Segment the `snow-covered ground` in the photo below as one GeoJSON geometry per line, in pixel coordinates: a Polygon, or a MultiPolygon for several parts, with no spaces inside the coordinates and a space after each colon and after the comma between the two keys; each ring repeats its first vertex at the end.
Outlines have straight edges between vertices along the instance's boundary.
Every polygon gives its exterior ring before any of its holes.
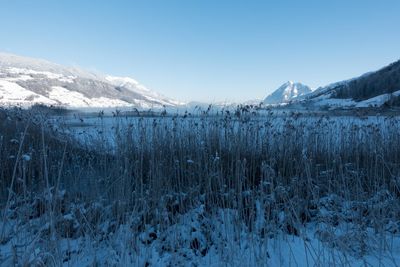
{"type": "Polygon", "coordinates": [[[320,96],[314,98],[308,102],[317,107],[327,107],[331,109],[340,108],[363,108],[378,107],[382,107],[386,102],[390,100],[391,97],[396,97],[400,95],[400,90],[394,92],[391,94],[383,94],[366,100],[360,101],[356,101],[352,99],[342,99],[334,98],[329,94],[324,94],[320,96]]]}
{"type": "MultiPolygon", "coordinates": [[[[384,115],[380,116],[366,116],[332,115],[325,113],[315,115],[305,113],[281,110],[274,110],[260,116],[249,117],[249,121],[253,124],[252,128],[238,119],[231,119],[227,125],[220,117],[209,116],[206,120],[200,116],[185,117],[183,114],[175,116],[159,117],[140,117],[119,115],[115,116],[86,116],[82,114],[78,114],[53,118],[54,124],[62,130],[85,143],[101,140],[111,146],[116,143],[118,137],[125,134],[128,129],[135,128],[140,124],[149,136],[154,135],[153,128],[154,124],[161,125],[166,129],[171,130],[175,123],[179,121],[180,134],[184,135],[194,130],[193,126],[197,124],[196,131],[202,124],[205,129],[218,127],[221,139],[228,143],[226,133],[228,129],[238,134],[243,126],[250,131],[254,131],[257,125],[258,143],[262,143],[262,139],[274,134],[275,138],[268,142],[278,144],[284,141],[284,136],[291,128],[302,131],[302,135],[297,137],[297,141],[305,145],[309,144],[310,138],[318,138],[322,145],[329,145],[326,149],[331,149],[333,154],[338,149],[340,144],[352,142],[342,138],[356,138],[360,141],[366,141],[373,135],[379,134],[383,138],[392,138],[387,131],[394,128],[400,129],[400,116],[390,117],[384,115]],[[379,128],[378,133],[373,131],[379,128]]],[[[137,136],[133,134],[132,139],[136,140],[137,136]]]]}
{"type": "Polygon", "coordinates": [[[175,107],[184,104],[163,96],[147,88],[132,78],[124,77],[117,77],[94,73],[74,68],[58,65],[44,60],[27,58],[8,54],[0,53],[0,106],[16,106],[29,107],[36,104],[41,104],[66,107],[69,108],[122,108],[126,107],[149,108],[175,107]]]}
{"type": "Polygon", "coordinates": [[[134,213],[128,214],[119,223],[111,213],[119,203],[96,202],[89,204],[70,203],[62,215],[56,218],[56,227],[57,233],[52,239],[49,221],[46,216],[35,213],[35,205],[22,207],[15,206],[9,213],[10,218],[26,215],[34,218],[25,222],[14,219],[8,220],[5,226],[6,239],[0,245],[0,266],[94,266],[269,266],[273,267],[290,266],[398,266],[400,262],[400,243],[399,222],[389,222],[385,225],[377,225],[375,229],[350,222],[359,220],[357,211],[353,208],[362,205],[371,205],[371,212],[380,205],[392,205],[390,196],[380,202],[359,203],[342,201],[338,196],[332,195],[321,200],[311,222],[303,225],[297,225],[297,233],[288,233],[286,227],[288,214],[282,209],[275,226],[265,221],[263,212],[259,206],[255,228],[251,231],[240,223],[239,215],[232,209],[221,209],[215,214],[208,213],[203,204],[176,217],[170,222],[171,215],[167,210],[163,211],[165,220],[155,225],[147,225],[139,231],[135,230],[141,219],[139,215],[134,213]],[[339,221],[335,224],[331,225],[334,218],[339,221]]]}
{"type": "Polygon", "coordinates": [[[24,88],[13,82],[5,80],[0,80],[0,104],[8,106],[15,106],[19,104],[24,106],[26,105],[30,105],[33,103],[40,103],[50,105],[56,104],[56,102],[48,98],[30,91],[24,88]]]}
{"type": "MultiPolygon", "coordinates": [[[[100,152],[102,156],[110,155],[115,161],[103,161],[108,164],[120,164],[107,178],[90,180],[86,175],[86,170],[79,169],[81,162],[97,156],[91,153],[78,159],[79,178],[71,182],[80,193],[63,190],[55,191],[55,187],[44,189],[44,193],[30,192],[12,195],[9,208],[0,214],[0,266],[250,266],[400,266],[400,202],[396,187],[400,186],[396,156],[374,169],[377,178],[384,168],[393,169],[392,176],[366,181],[366,171],[352,163],[344,162],[337,165],[327,162],[333,168],[324,168],[323,164],[313,165],[317,155],[329,155],[323,159],[346,160],[346,153],[356,152],[363,156],[374,154],[373,158],[383,158],[398,140],[400,116],[358,116],[319,114],[304,114],[287,110],[266,110],[260,115],[247,112],[240,115],[228,114],[184,114],[148,117],[131,117],[115,112],[114,116],[75,114],[48,118],[48,123],[64,136],[75,138],[85,148],[100,152]],[[210,150],[217,141],[217,147],[232,151],[232,157],[240,153],[250,161],[252,152],[256,155],[270,151],[262,165],[264,169],[260,183],[254,186],[219,186],[218,181],[223,178],[235,184],[237,177],[220,177],[220,151],[210,150]],[[160,160],[168,156],[162,152],[179,154],[179,158],[166,167],[177,170],[178,182],[198,184],[183,192],[170,191],[162,195],[159,188],[165,173],[157,173],[160,160]],[[149,172],[157,178],[149,183],[150,189],[135,188],[129,175],[140,168],[140,156],[151,151],[156,163],[149,172]],[[301,160],[293,166],[303,169],[315,167],[308,176],[282,177],[271,168],[280,153],[290,165],[295,160],[301,160]],[[205,161],[211,185],[197,181],[185,181],[185,177],[192,177],[190,171],[205,161]],[[133,187],[126,197],[106,198],[116,184],[133,187]],[[359,195],[351,195],[345,186],[336,195],[331,188],[340,182],[358,189],[359,195]],[[129,166],[127,158],[141,149],[142,153],[129,166]],[[331,175],[339,165],[345,171],[340,177],[331,175]],[[208,193],[200,193],[202,186],[209,186],[213,189],[208,193]],[[295,159],[289,157],[294,150],[303,156],[295,159]],[[134,204],[127,201],[135,193],[134,204]],[[99,192],[96,198],[91,197],[99,192]]],[[[27,155],[19,168],[29,165],[34,156],[27,155]]],[[[23,177],[17,179],[17,184],[23,186],[23,177]]],[[[67,187],[68,181],[63,181],[59,188],[67,187]]],[[[104,173],[102,168],[95,173],[100,177],[104,173]]],[[[90,163],[88,168],[96,168],[90,163]]]]}
{"type": "Polygon", "coordinates": [[[113,107],[132,107],[135,105],[118,99],[113,99],[105,97],[94,98],[90,98],[86,97],[81,93],[77,92],[72,92],[62,87],[54,86],[49,93],[49,98],[54,100],[62,106],[65,106],[73,108],[86,108],[90,107],[105,108],[112,106],[113,107]]]}

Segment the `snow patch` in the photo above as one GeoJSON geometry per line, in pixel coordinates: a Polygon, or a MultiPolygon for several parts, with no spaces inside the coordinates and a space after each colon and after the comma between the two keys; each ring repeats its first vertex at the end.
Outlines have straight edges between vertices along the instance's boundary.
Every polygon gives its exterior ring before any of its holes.
{"type": "Polygon", "coordinates": [[[356,107],[377,107],[382,106],[385,102],[389,101],[392,96],[399,96],[400,94],[400,90],[390,94],[383,94],[366,100],[358,102],[356,105],[356,107]]]}
{"type": "Polygon", "coordinates": [[[30,75],[42,75],[47,78],[49,79],[53,79],[68,83],[73,83],[73,82],[76,77],[74,76],[66,76],[62,74],[54,73],[47,71],[37,71],[29,69],[21,68],[11,67],[9,68],[8,69],[9,73],[14,74],[20,75],[26,78],[26,77],[30,77],[30,75]]]}
{"type": "Polygon", "coordinates": [[[30,91],[22,87],[15,83],[8,81],[0,79],[0,104],[7,105],[14,105],[19,104],[25,106],[29,106],[35,104],[42,104],[53,105],[57,103],[55,101],[43,96],[30,91]]]}
{"type": "Polygon", "coordinates": [[[71,91],[65,88],[57,86],[54,86],[49,94],[49,97],[57,101],[62,105],[65,105],[71,107],[94,107],[103,108],[119,106],[125,107],[134,106],[127,102],[117,99],[113,99],[104,97],[94,98],[89,98],[78,92],[71,91]]]}

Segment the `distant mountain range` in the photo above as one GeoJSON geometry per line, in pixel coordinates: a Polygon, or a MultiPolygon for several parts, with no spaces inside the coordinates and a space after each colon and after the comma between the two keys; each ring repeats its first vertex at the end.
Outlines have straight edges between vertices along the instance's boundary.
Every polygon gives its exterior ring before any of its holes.
{"type": "Polygon", "coordinates": [[[264,104],[268,105],[273,104],[288,104],[319,108],[328,108],[332,109],[339,108],[362,108],[387,106],[400,105],[400,61],[397,61],[377,71],[367,73],[362,76],[320,87],[313,91],[307,86],[300,83],[287,82],[277,89],[264,100],[264,104]]]}
{"type": "Polygon", "coordinates": [[[61,106],[69,108],[102,108],[129,107],[148,108],[173,107],[181,105],[182,103],[160,95],[148,89],[133,79],[124,77],[115,77],[89,72],[76,68],[69,68],[43,60],[23,57],[10,54],[0,53],[0,105],[11,105],[30,106],[36,104],[41,104],[57,106],[61,106]]]}
{"type": "MultiPolygon", "coordinates": [[[[41,104],[73,108],[118,108],[122,107],[149,108],[178,108],[207,107],[208,103],[192,102],[186,104],[161,95],[147,88],[132,78],[111,76],[85,71],[78,68],[66,67],[43,60],[24,57],[4,53],[0,53],[0,106],[30,106],[36,104],[41,104]]],[[[312,91],[310,87],[299,82],[288,81],[281,86],[263,100],[244,101],[240,103],[232,103],[222,102],[212,104],[217,107],[230,106],[234,107],[239,104],[250,105],[258,105],[262,103],[266,105],[293,105],[320,108],[324,107],[333,108],[347,108],[378,107],[384,105],[400,105],[400,60],[377,71],[367,73],[359,77],[331,84],[312,91]]]]}

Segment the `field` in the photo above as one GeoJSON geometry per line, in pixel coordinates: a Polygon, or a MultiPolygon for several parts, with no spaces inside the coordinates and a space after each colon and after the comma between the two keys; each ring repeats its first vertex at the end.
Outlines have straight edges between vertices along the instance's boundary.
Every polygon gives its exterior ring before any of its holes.
{"type": "Polygon", "coordinates": [[[130,114],[115,111],[113,115],[97,114],[52,114],[45,111],[0,110],[0,266],[11,266],[400,266],[400,117],[390,113],[314,112],[239,107],[235,109],[212,109],[178,113],[130,114]]]}

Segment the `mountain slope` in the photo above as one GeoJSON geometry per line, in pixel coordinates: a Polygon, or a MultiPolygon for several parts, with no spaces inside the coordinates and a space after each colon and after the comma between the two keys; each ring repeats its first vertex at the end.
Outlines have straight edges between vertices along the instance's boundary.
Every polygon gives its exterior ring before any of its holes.
{"type": "Polygon", "coordinates": [[[264,103],[267,104],[274,104],[287,103],[291,101],[291,100],[298,99],[303,96],[311,92],[311,88],[307,86],[297,82],[288,81],[281,86],[271,94],[265,98],[264,103]]]}
{"type": "Polygon", "coordinates": [[[43,60],[23,57],[4,53],[0,53],[0,105],[20,105],[27,106],[35,104],[41,104],[80,108],[130,107],[147,108],[158,108],[164,106],[172,107],[180,104],[179,102],[160,95],[148,89],[133,79],[124,77],[117,77],[107,76],[74,68],[66,67],[43,60]]]}
{"type": "Polygon", "coordinates": [[[352,98],[357,101],[360,101],[368,99],[384,94],[389,94],[394,92],[400,90],[400,61],[397,61],[375,72],[369,73],[358,78],[359,79],[354,79],[345,84],[335,87],[336,98],[352,98]]]}
{"type": "Polygon", "coordinates": [[[307,95],[305,103],[312,103],[319,106],[323,105],[328,106],[364,107],[373,106],[380,106],[386,103],[390,100],[399,96],[400,94],[400,61],[397,61],[375,72],[369,72],[359,77],[331,84],[327,86],[319,88],[313,92],[307,95]]]}

